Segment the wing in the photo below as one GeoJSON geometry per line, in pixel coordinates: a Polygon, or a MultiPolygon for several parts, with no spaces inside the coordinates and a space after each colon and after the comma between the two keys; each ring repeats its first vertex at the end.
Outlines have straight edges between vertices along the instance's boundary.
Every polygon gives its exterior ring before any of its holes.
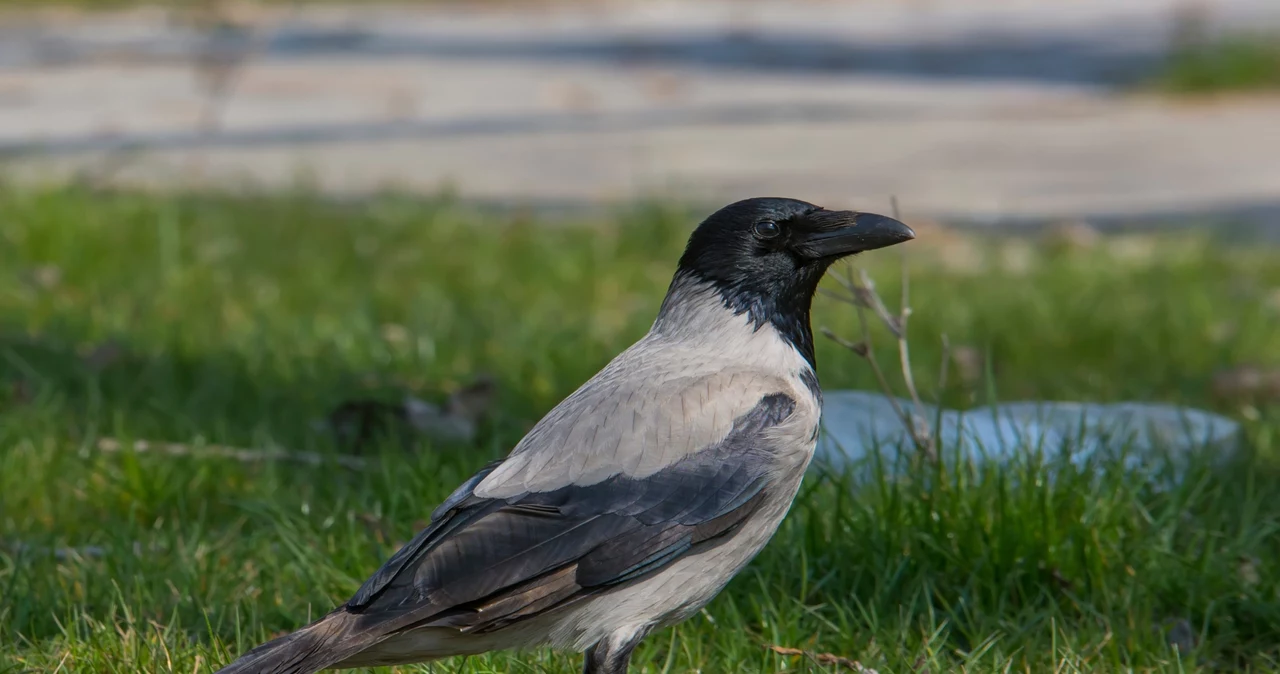
{"type": "Polygon", "coordinates": [[[785,380],[758,372],[731,369],[701,352],[683,353],[668,349],[659,356],[624,354],[549,412],[513,449],[510,455],[475,487],[474,494],[486,498],[507,498],[524,493],[549,491],[571,484],[593,484],[619,474],[645,478],[692,454],[724,441],[738,418],[749,412],[764,396],[791,389],[785,380]]]}
{"type": "Polygon", "coordinates": [[[766,433],[793,413],[796,401],[784,394],[769,394],[734,422],[726,438],[643,478],[617,474],[592,485],[574,485],[498,499],[476,496],[475,487],[497,467],[491,463],[465,483],[433,515],[432,523],[362,586],[344,608],[360,616],[360,628],[387,634],[410,627],[447,626],[470,632],[488,632],[650,574],[684,555],[726,538],[759,506],[769,487],[770,452],[766,433]]]}

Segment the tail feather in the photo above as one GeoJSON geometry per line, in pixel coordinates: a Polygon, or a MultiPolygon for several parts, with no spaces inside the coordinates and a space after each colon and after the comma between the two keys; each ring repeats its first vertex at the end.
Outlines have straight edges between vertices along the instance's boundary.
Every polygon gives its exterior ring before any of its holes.
{"type": "Polygon", "coordinates": [[[376,639],[370,634],[355,633],[355,616],[339,608],[320,620],[297,631],[277,638],[251,649],[215,674],[312,674],[337,664],[371,645],[376,639]]]}

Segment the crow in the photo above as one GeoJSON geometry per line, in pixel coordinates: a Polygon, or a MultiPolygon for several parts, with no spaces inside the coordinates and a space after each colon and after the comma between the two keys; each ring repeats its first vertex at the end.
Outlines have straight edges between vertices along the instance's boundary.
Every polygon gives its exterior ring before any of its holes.
{"type": "Polygon", "coordinates": [[[486,466],[457,488],[432,514],[428,525],[369,578],[347,602],[310,625],[252,649],[220,671],[224,674],[304,674],[323,670],[414,663],[458,655],[546,646],[585,652],[584,674],[624,674],[637,644],[655,630],[683,621],[704,607],[770,540],[792,503],[815,450],[822,405],[810,321],[811,301],[821,277],[836,259],[914,239],[912,230],[897,220],[876,214],[829,210],[791,198],[751,198],[731,204],[708,216],[692,233],[651,330],[550,411],[502,460],[486,466]]]}

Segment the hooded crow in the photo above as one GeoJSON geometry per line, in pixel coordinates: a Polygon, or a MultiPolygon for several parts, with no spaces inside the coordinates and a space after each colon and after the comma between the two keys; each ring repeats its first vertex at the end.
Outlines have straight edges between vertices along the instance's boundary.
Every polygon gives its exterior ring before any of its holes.
{"type": "Polygon", "coordinates": [[[308,626],[253,649],[222,670],[223,674],[306,674],[324,669],[407,664],[458,655],[544,646],[585,651],[584,674],[625,674],[633,649],[649,632],[687,619],[707,603],[764,547],[789,509],[816,446],[821,406],[810,320],[811,299],[826,269],[839,258],[913,239],[912,229],[893,219],[875,214],[827,210],[796,199],[752,198],[729,205],[708,217],[692,234],[651,330],[551,411],[502,460],[486,466],[461,485],[432,513],[429,525],[388,560],[345,604],[308,626]]]}

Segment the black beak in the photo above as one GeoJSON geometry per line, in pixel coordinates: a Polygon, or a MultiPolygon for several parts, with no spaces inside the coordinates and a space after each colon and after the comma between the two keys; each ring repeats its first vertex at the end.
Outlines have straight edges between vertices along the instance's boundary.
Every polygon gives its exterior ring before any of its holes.
{"type": "Polygon", "coordinates": [[[842,211],[822,211],[808,217],[814,222],[815,230],[807,233],[794,244],[796,250],[805,256],[814,259],[842,257],[852,254],[886,247],[914,239],[916,235],[908,226],[895,219],[877,214],[842,211]]]}

